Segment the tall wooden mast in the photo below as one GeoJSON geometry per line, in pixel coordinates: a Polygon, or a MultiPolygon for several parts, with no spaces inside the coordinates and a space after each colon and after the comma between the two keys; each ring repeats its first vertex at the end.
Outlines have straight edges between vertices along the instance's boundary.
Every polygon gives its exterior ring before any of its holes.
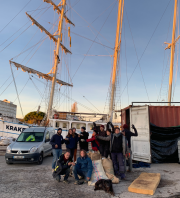
{"type": "MultiPolygon", "coordinates": [[[[55,41],[56,47],[55,58],[54,65],[50,72],[47,74],[43,73],[31,68],[25,66],[10,60],[10,64],[14,64],[13,65],[18,68],[16,69],[20,68],[25,72],[35,74],[40,78],[44,78],[44,79],[52,81],[52,85],[49,103],[48,107],[47,116],[44,117],[42,123],[47,119],[48,121],[52,114],[52,108],[54,95],[55,85],[57,83],[61,85],[72,86],[74,85],[65,82],[61,80],[56,78],[58,65],[60,62],[59,55],[60,47],[64,52],[65,54],[70,53],[68,54],[72,54],[70,50],[69,50],[61,43],[62,37],[62,31],[63,23],[63,19],[65,19],[65,22],[71,25],[75,26],[75,24],[66,16],[65,12],[66,0],[61,0],[61,2],[57,5],[52,1],[54,0],[42,0],[45,2],[52,5],[53,9],[60,15],[59,20],[58,31],[57,31],[53,34],[52,34],[48,31],[40,24],[39,24],[37,20],[35,20],[32,16],[27,13],[26,14],[28,18],[32,21],[32,25],[35,25],[51,39],[49,40],[53,40],[54,43],[55,41]],[[48,74],[53,74],[53,78],[51,75],[48,74]],[[58,36],[58,38],[57,38],[54,36],[58,36]],[[60,8],[62,5],[62,9],[60,8]],[[55,33],[58,32],[58,34],[55,33]]],[[[70,38],[70,42],[71,44],[71,40],[70,38]]]]}
{"type": "Polygon", "coordinates": [[[179,1],[175,0],[174,9],[174,16],[173,23],[172,38],[172,43],[166,43],[166,42],[164,43],[169,45],[168,46],[166,49],[170,49],[171,47],[171,56],[170,67],[169,80],[169,84],[168,99],[168,103],[169,101],[168,105],[171,106],[172,93],[172,89],[173,75],[174,61],[175,49],[175,45],[177,41],[179,38],[179,37],[176,39],[175,40],[176,34],[176,27],[177,11],[177,2],[179,1]]]}
{"type": "Polygon", "coordinates": [[[118,10],[117,25],[116,35],[115,46],[114,55],[113,70],[112,74],[111,91],[110,103],[109,110],[109,121],[112,121],[113,117],[114,104],[114,100],[116,88],[116,79],[117,71],[117,67],[119,56],[121,41],[122,25],[123,18],[124,4],[124,0],[119,0],[118,10]]]}
{"type": "Polygon", "coordinates": [[[58,32],[59,30],[57,45],[55,57],[54,68],[53,76],[52,85],[50,97],[48,108],[47,115],[47,119],[48,121],[51,116],[52,114],[52,108],[54,96],[55,85],[56,81],[57,69],[57,67],[60,61],[59,58],[59,54],[61,39],[62,30],[64,15],[65,8],[66,4],[66,0],[62,0],[62,8],[61,12],[60,19],[58,27],[58,32]]]}

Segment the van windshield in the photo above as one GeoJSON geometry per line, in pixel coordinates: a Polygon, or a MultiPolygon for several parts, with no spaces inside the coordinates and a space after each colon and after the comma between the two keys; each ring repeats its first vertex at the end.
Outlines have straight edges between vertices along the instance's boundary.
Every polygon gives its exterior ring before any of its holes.
{"type": "Polygon", "coordinates": [[[19,137],[18,136],[17,142],[41,142],[43,141],[44,133],[42,132],[22,132],[19,137]]]}

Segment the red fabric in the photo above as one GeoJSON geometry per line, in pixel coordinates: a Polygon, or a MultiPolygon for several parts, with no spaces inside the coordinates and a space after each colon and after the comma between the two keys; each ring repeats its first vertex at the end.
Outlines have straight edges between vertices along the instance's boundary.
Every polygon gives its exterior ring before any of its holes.
{"type": "Polygon", "coordinates": [[[67,161],[69,160],[64,157],[66,156],[63,156],[65,164],[67,161]]]}
{"type": "Polygon", "coordinates": [[[124,130],[125,128],[128,129],[129,128],[127,124],[124,124],[123,126],[124,130]]]}
{"type": "Polygon", "coordinates": [[[104,125],[99,126],[102,127],[104,128],[104,125]]]}
{"type": "Polygon", "coordinates": [[[92,144],[92,143],[94,140],[99,147],[99,143],[96,139],[95,136],[91,136],[93,137],[89,139],[86,139],[86,142],[91,142],[92,150],[94,151],[98,151],[98,148],[97,147],[93,147],[92,144]]]}

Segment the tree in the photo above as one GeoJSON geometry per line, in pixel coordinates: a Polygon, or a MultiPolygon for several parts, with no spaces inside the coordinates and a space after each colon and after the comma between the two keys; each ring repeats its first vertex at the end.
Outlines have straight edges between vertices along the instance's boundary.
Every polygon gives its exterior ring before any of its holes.
{"type": "Polygon", "coordinates": [[[43,119],[45,115],[45,114],[46,113],[42,112],[37,113],[35,110],[34,112],[31,112],[26,115],[25,114],[24,121],[25,121],[31,124],[34,124],[32,123],[36,124],[40,124],[40,123],[43,119]]]}

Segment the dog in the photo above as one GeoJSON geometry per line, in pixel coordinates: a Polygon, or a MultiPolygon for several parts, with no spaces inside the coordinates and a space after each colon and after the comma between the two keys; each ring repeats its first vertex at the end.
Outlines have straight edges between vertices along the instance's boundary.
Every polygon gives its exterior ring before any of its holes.
{"type": "Polygon", "coordinates": [[[102,179],[98,180],[95,184],[95,190],[94,188],[95,192],[97,190],[104,190],[105,192],[110,194],[114,196],[114,193],[112,185],[112,181],[109,179],[102,179]]]}

